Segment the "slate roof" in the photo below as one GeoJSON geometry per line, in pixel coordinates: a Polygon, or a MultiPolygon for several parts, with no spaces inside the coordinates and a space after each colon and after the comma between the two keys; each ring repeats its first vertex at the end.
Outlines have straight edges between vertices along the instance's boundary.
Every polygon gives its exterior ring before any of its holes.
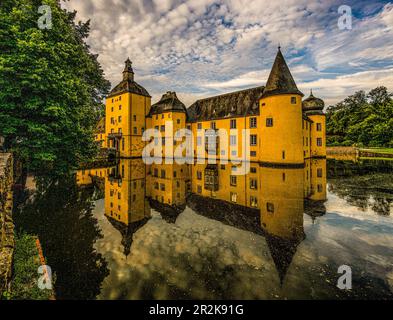
{"type": "Polygon", "coordinates": [[[189,122],[203,121],[241,116],[255,115],[259,115],[259,99],[263,92],[265,87],[262,86],[243,90],[198,100],[187,109],[188,117],[189,122]]]}

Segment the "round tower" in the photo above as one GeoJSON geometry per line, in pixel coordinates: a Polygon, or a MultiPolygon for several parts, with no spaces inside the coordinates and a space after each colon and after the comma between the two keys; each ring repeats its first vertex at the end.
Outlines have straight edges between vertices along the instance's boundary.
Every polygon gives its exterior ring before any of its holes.
{"type": "Polygon", "coordinates": [[[326,116],[323,110],[325,105],[323,100],[315,97],[311,90],[310,96],[302,102],[302,107],[303,111],[306,116],[312,121],[310,129],[310,147],[311,157],[326,157],[326,143],[325,139],[326,135],[326,116]]]}
{"type": "Polygon", "coordinates": [[[260,158],[261,162],[271,165],[300,166],[304,166],[303,143],[302,120],[302,101],[303,93],[299,91],[281,52],[279,48],[265,88],[259,102],[260,110],[260,128],[259,130],[261,138],[260,151],[260,158]]]}

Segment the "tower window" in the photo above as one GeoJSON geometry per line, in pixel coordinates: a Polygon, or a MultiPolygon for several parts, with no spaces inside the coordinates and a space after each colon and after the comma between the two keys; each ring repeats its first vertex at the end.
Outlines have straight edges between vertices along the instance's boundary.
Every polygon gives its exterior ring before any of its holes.
{"type": "Polygon", "coordinates": [[[274,205],[273,203],[267,202],[267,212],[272,213],[274,213],[274,205]]]}
{"type": "Polygon", "coordinates": [[[322,138],[317,138],[317,146],[321,147],[322,145],[322,138]]]}
{"type": "Polygon", "coordinates": [[[317,123],[316,126],[317,131],[322,131],[322,127],[321,123],[317,123]]]}
{"type": "Polygon", "coordinates": [[[250,118],[250,128],[256,128],[257,126],[257,118],[250,118]]]}
{"type": "Polygon", "coordinates": [[[291,104],[296,104],[297,102],[297,101],[296,97],[291,97],[291,104]]]}
{"type": "Polygon", "coordinates": [[[232,119],[231,121],[230,119],[230,128],[232,129],[236,129],[236,119],[232,119]]]}
{"type": "Polygon", "coordinates": [[[250,145],[252,146],[256,146],[257,144],[257,135],[250,135],[250,145]]]}
{"type": "Polygon", "coordinates": [[[268,127],[272,127],[273,125],[273,118],[266,118],[266,126],[268,127]]]}
{"type": "Polygon", "coordinates": [[[236,135],[230,135],[230,144],[231,146],[235,146],[237,143],[236,135]]]}

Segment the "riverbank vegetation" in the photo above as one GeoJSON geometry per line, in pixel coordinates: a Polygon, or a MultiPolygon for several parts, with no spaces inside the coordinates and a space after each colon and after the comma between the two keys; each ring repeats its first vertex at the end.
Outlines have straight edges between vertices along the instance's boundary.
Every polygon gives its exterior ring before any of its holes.
{"type": "Polygon", "coordinates": [[[102,113],[103,108],[102,101],[110,88],[110,84],[104,77],[103,71],[97,60],[97,55],[92,54],[86,42],[89,34],[89,22],[83,23],[75,21],[76,12],[68,12],[62,9],[58,0],[2,0],[0,6],[0,124],[0,136],[5,137],[6,148],[14,152],[23,162],[28,170],[38,173],[44,172],[63,173],[75,168],[79,162],[89,159],[96,153],[96,148],[93,138],[93,132],[98,118],[102,113]],[[38,13],[41,5],[51,6],[51,21],[45,21],[48,28],[39,28],[38,23],[44,12],[38,13]]]}
{"type": "Polygon", "coordinates": [[[377,87],[369,92],[359,91],[334,106],[330,106],[327,110],[327,144],[330,146],[340,146],[375,147],[386,148],[383,152],[379,149],[373,149],[373,151],[381,153],[393,153],[389,148],[393,147],[393,103],[392,94],[388,92],[386,87],[377,87]]]}
{"type": "Polygon", "coordinates": [[[14,257],[14,266],[13,277],[11,285],[11,290],[5,293],[3,298],[13,300],[47,300],[51,298],[53,294],[52,290],[43,290],[38,287],[38,277],[39,279],[38,269],[40,265],[40,261],[37,247],[35,244],[37,238],[22,232],[18,232],[15,239],[16,243],[16,247],[14,257]]]}

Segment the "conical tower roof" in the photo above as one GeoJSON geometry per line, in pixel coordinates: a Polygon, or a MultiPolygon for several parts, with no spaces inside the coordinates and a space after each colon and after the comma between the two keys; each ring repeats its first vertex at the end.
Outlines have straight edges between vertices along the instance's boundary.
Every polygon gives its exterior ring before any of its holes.
{"type": "Polygon", "coordinates": [[[263,98],[274,95],[285,94],[297,94],[303,96],[303,93],[299,91],[288,67],[279,47],[274,63],[272,68],[264,91],[261,98],[263,98]]]}

